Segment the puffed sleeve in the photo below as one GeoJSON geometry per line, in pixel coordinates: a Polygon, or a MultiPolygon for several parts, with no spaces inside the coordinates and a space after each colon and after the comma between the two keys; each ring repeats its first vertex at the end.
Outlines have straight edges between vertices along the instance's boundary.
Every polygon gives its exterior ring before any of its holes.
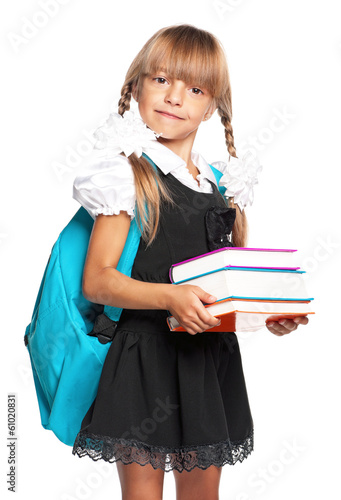
{"type": "Polygon", "coordinates": [[[132,220],[135,216],[134,211],[136,199],[136,195],[133,171],[128,159],[121,155],[114,156],[109,159],[101,152],[94,151],[91,156],[83,167],[82,172],[74,179],[73,188],[73,198],[76,200],[86,209],[94,220],[98,214],[111,215],[118,214],[122,211],[126,211],[132,220]]]}

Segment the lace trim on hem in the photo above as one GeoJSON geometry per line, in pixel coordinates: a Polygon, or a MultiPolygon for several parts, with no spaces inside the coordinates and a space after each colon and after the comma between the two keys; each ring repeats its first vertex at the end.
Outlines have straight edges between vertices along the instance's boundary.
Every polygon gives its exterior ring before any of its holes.
{"type": "Polygon", "coordinates": [[[180,472],[184,470],[190,471],[195,467],[202,469],[206,469],[212,465],[220,467],[226,464],[233,465],[238,461],[242,462],[246,458],[250,455],[254,448],[254,431],[253,427],[248,436],[243,440],[236,442],[232,442],[228,440],[212,444],[207,444],[181,448],[174,448],[158,446],[154,446],[137,441],[120,438],[112,438],[108,436],[98,436],[85,431],[81,431],[76,438],[72,453],[80,457],[88,456],[95,461],[102,459],[108,462],[115,462],[119,460],[126,464],[137,463],[143,466],[149,464],[155,469],[162,468],[166,473],[174,469],[180,472]]]}

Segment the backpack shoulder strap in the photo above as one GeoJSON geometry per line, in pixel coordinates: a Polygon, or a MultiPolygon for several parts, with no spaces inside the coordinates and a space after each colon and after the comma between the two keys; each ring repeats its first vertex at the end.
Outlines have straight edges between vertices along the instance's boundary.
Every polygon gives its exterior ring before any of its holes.
{"type": "Polygon", "coordinates": [[[223,195],[225,194],[226,188],[222,186],[219,185],[220,180],[223,174],[222,172],[221,172],[216,168],[210,164],[209,165],[214,175],[215,176],[219,191],[223,195]]]}

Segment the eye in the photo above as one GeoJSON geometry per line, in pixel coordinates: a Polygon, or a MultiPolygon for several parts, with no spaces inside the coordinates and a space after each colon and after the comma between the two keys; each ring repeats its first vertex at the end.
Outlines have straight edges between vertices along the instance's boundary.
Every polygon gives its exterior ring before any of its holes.
{"type": "Polygon", "coordinates": [[[165,84],[167,82],[166,78],[162,77],[156,77],[152,79],[158,83],[163,84],[165,84]]]}
{"type": "Polygon", "coordinates": [[[200,89],[195,87],[193,88],[191,88],[191,92],[195,94],[196,95],[204,94],[202,93],[204,92],[200,89]]]}

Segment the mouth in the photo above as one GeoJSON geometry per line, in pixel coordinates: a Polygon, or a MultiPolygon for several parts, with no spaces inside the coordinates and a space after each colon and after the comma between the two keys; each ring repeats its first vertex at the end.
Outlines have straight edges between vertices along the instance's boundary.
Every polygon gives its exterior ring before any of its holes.
{"type": "Polygon", "coordinates": [[[185,118],[178,117],[180,116],[174,115],[174,114],[159,110],[156,110],[157,113],[161,114],[161,115],[171,119],[183,120],[185,118]]]}

